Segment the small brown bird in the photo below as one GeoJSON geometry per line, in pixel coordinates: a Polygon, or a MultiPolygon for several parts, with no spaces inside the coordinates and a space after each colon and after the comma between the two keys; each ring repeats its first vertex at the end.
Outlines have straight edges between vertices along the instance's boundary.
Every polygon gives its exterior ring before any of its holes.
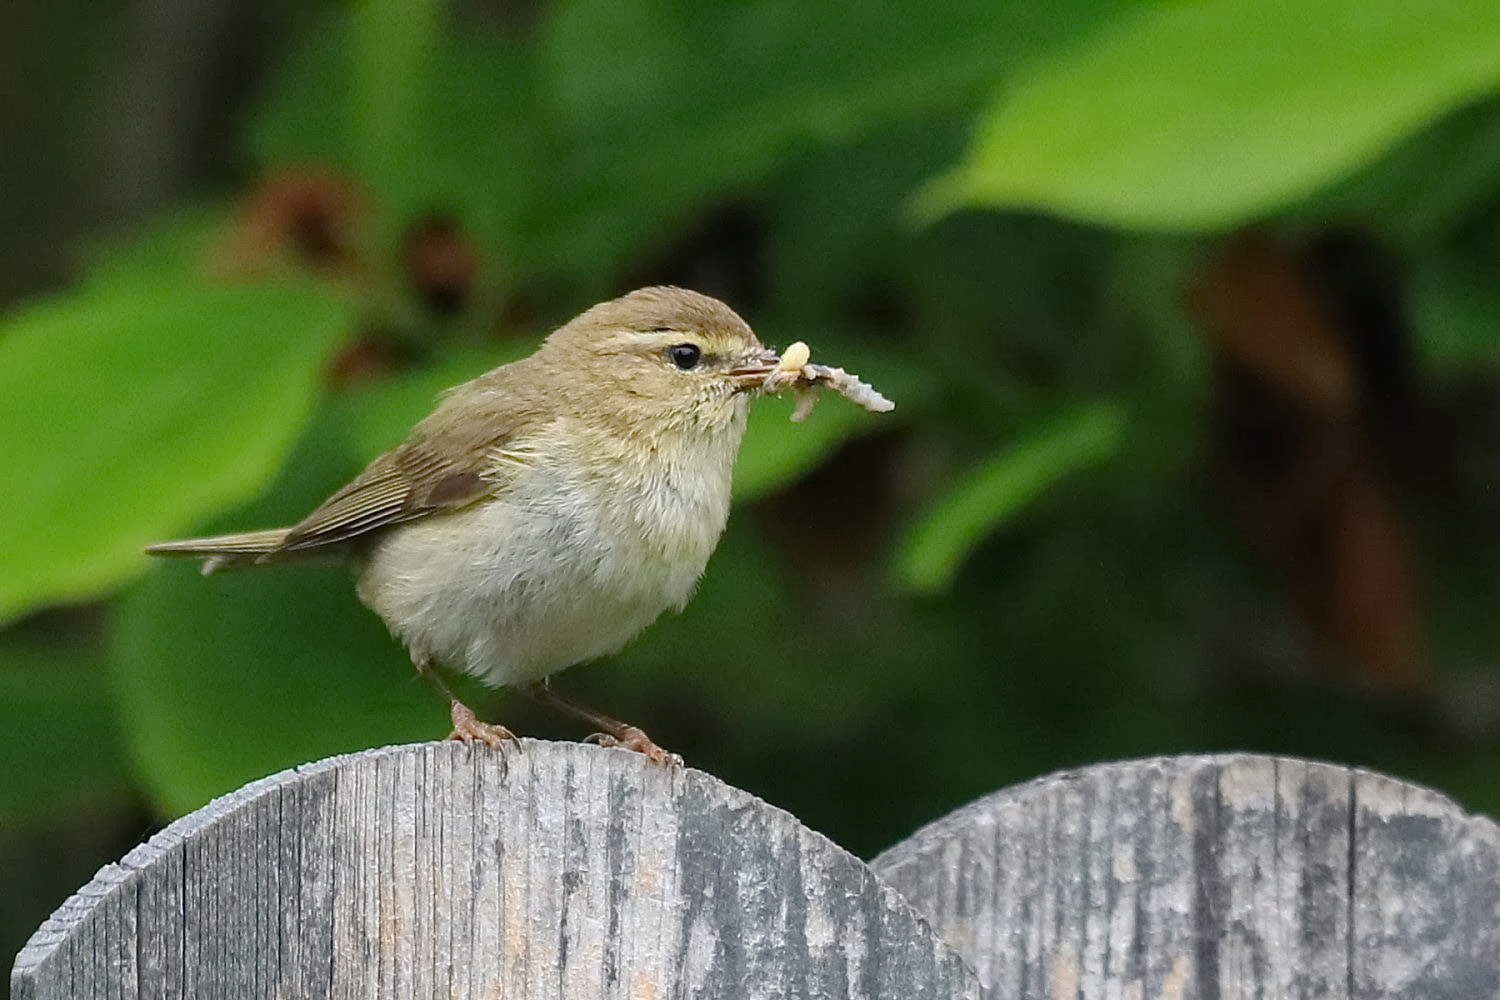
{"type": "Polygon", "coordinates": [[[406,645],[419,671],[429,675],[450,701],[454,738],[476,739],[497,747],[514,736],[504,727],[479,721],[432,671],[436,665],[464,672],[494,686],[514,685],[597,726],[601,742],[632,748],[662,763],[672,758],[639,729],[565,700],[547,687],[549,674],[615,652],[665,611],[686,604],[723,530],[730,506],[731,477],[752,393],[765,387],[780,359],[762,346],[748,325],[723,302],[685,289],[652,286],[595,306],[554,332],[535,353],[454,388],[400,445],[376,458],[358,476],[293,527],[152,544],[149,554],[205,557],[204,573],[334,554],[354,569],[359,596],[406,645]]]}

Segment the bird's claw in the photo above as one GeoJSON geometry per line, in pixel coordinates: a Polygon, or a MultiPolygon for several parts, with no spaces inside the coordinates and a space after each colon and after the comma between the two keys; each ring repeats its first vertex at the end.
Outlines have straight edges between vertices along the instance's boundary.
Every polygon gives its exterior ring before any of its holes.
{"type": "Polygon", "coordinates": [[[480,721],[472,710],[458,701],[453,701],[451,708],[451,715],[454,729],[446,739],[464,742],[480,742],[496,750],[504,750],[508,745],[520,750],[521,744],[518,738],[504,726],[480,721]]]}
{"type": "Polygon", "coordinates": [[[639,753],[655,764],[674,767],[683,766],[682,756],[670,752],[659,746],[646,735],[643,730],[633,726],[625,726],[616,734],[598,732],[587,737],[585,741],[606,747],[616,747],[639,753]]]}

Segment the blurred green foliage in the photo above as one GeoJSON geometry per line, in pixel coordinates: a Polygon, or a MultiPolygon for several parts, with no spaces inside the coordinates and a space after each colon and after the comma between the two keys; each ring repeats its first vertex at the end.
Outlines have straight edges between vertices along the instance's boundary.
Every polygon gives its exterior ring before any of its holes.
{"type": "MultiPolygon", "coordinates": [[[[1065,764],[1150,752],[1244,747],[1324,756],[1389,768],[1500,810],[1493,601],[1495,445],[1455,449],[1480,505],[1461,515],[1441,503],[1415,510],[1434,668],[1425,710],[1309,678],[1306,636],[1225,512],[1203,456],[1215,390],[1213,358],[1181,307],[1183,284],[1221,237],[1249,222],[1288,238],[1353,224],[1385,244],[1409,277],[1418,365],[1438,395],[1468,385],[1471,442],[1494,430],[1500,236],[1500,8],[1488,0],[1441,3],[1052,3],[583,0],[539,9],[415,0],[335,5],[289,42],[238,132],[232,194],[170,209],[93,257],[74,286],[11,310],[0,328],[0,618],[0,707],[12,736],[0,746],[0,823],[20,831],[148,801],[167,817],[270,771],[342,750],[443,735],[446,713],[336,567],[198,577],[186,564],[149,565],[139,546],[169,536],[295,521],[425,412],[438,390],[519,355],[583,306],[648,281],[674,281],[727,297],[773,346],[806,339],[816,358],[860,373],[899,404],[878,418],[829,397],[799,426],[781,401],[759,402],[738,471],[736,514],[695,600],[607,665],[570,672],[560,687],[642,727],[692,762],[787,807],[854,850],[870,852],[979,792],[1065,764]],[[473,267],[456,308],[434,308],[408,255],[415,226],[435,219],[457,234],[438,249],[473,267]]],[[[501,695],[490,714],[527,733],[578,737],[572,727],[501,695]]]]}

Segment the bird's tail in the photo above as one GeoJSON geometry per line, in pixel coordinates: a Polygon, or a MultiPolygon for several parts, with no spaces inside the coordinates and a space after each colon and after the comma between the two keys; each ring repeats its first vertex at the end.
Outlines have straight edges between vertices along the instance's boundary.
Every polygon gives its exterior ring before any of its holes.
{"type": "Polygon", "coordinates": [[[170,541],[148,545],[143,550],[146,554],[160,556],[180,556],[203,557],[202,573],[207,575],[221,570],[263,564],[281,549],[289,533],[289,527],[258,531],[170,541]]]}

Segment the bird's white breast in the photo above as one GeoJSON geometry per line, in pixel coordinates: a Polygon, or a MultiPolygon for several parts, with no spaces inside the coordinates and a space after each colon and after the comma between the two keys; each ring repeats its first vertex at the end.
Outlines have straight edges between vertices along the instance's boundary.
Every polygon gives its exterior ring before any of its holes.
{"type": "Polygon", "coordinates": [[[628,462],[600,462],[594,449],[612,446],[566,426],[532,443],[498,495],[457,512],[411,522],[392,531],[372,552],[359,577],[359,595],[409,647],[414,659],[461,670],[494,685],[530,683],[566,667],[614,652],[668,608],[680,607],[690,596],[723,529],[729,509],[731,469],[743,429],[743,419],[708,433],[726,436],[724,440],[671,439],[628,462]]]}

